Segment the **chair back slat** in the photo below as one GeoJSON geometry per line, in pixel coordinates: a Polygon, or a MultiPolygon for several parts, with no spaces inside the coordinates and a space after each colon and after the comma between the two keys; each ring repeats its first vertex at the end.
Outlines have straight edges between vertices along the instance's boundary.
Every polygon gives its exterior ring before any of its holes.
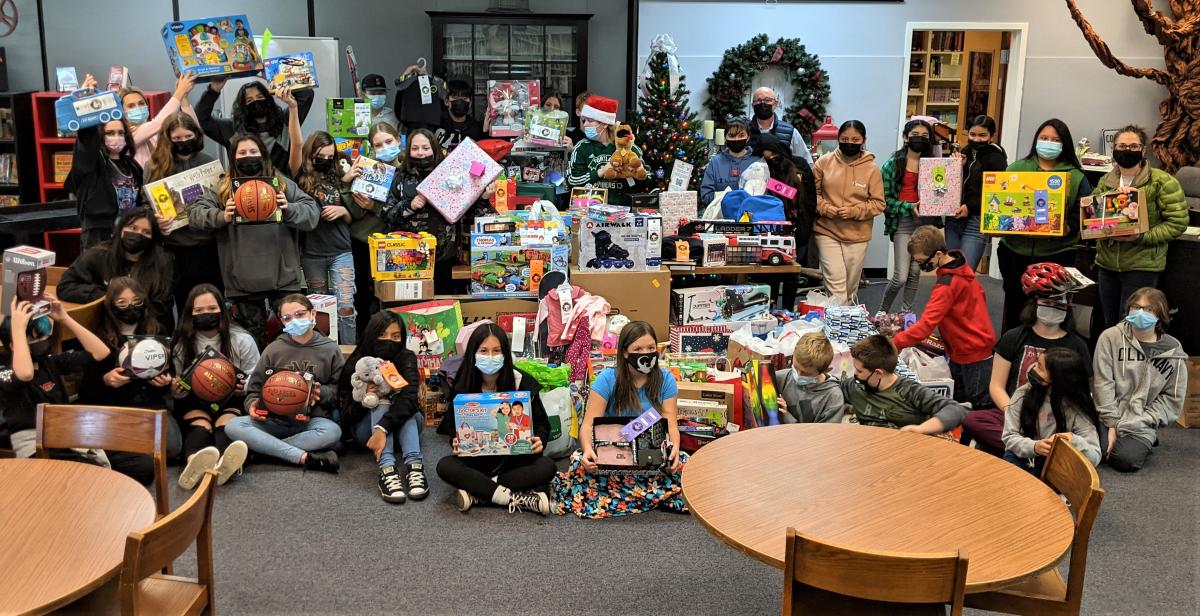
{"type": "Polygon", "coordinates": [[[93,448],[151,455],[162,450],[166,437],[165,411],[122,407],[40,404],[37,419],[37,445],[39,449],[93,448]]]}
{"type": "Polygon", "coordinates": [[[1075,519],[1075,531],[1072,543],[1067,583],[1067,593],[1066,602],[1077,609],[1081,605],[1088,549],[1091,531],[1105,493],[1100,486],[1098,472],[1085,456],[1071,445],[1068,437],[1058,436],[1053,440],[1050,452],[1043,467],[1042,480],[1053,489],[1067,498],[1075,519]]]}
{"type": "MultiPolygon", "coordinates": [[[[134,598],[127,593],[135,593],[138,583],[172,563],[192,545],[196,543],[198,556],[205,552],[211,556],[211,531],[211,522],[217,475],[215,471],[210,469],[205,474],[192,496],[174,511],[142,531],[131,533],[126,542],[124,563],[120,578],[122,605],[134,598]],[[210,543],[206,546],[200,546],[201,539],[210,543]]],[[[204,571],[203,562],[198,569],[204,571]]],[[[207,567],[211,573],[211,561],[207,567]]]]}

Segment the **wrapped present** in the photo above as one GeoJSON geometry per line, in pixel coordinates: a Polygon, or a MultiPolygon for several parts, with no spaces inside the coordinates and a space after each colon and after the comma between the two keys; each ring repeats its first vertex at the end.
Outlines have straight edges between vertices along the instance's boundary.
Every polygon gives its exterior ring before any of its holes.
{"type": "Polygon", "coordinates": [[[920,158],[918,177],[918,191],[919,197],[918,212],[920,216],[954,216],[962,204],[962,161],[957,158],[920,158]]]}
{"type": "Polygon", "coordinates": [[[367,238],[371,261],[371,277],[377,281],[420,279],[432,279],[434,275],[434,264],[436,259],[437,239],[429,233],[412,233],[397,232],[388,234],[374,234],[367,238]]]}
{"type": "Polygon", "coordinates": [[[399,314],[407,330],[407,347],[419,357],[433,357],[444,359],[456,353],[455,339],[463,324],[461,308],[458,302],[453,300],[436,300],[390,309],[399,314]]]}
{"type": "Polygon", "coordinates": [[[915,324],[917,320],[917,316],[913,312],[893,313],[878,312],[873,316],[869,318],[870,322],[876,327],[879,333],[891,338],[915,324]]]}
{"type": "Polygon", "coordinates": [[[1066,201],[1069,189],[1070,176],[1065,172],[1027,172],[999,171],[983,173],[980,232],[984,234],[1003,235],[1062,236],[1065,231],[1066,201]]]}
{"type": "Polygon", "coordinates": [[[489,80],[487,84],[488,88],[488,107],[486,112],[491,119],[490,128],[490,135],[494,137],[516,137],[524,134],[525,124],[525,117],[529,110],[540,107],[540,84],[539,80],[525,81],[503,81],[489,80]]]}
{"type": "Polygon", "coordinates": [[[502,170],[501,166],[493,160],[471,138],[465,138],[417,187],[418,193],[422,195],[450,222],[457,222],[479,198],[490,183],[498,177],[502,170]]]}
{"type": "Polygon", "coordinates": [[[167,22],[160,31],[174,73],[177,77],[189,71],[202,82],[217,78],[227,78],[258,73],[263,67],[248,19],[244,14],[219,17],[167,22]]]}
{"type": "Polygon", "coordinates": [[[676,235],[681,224],[698,219],[698,197],[696,191],[679,191],[675,192],[663,192],[658,194],[658,205],[659,213],[662,218],[665,235],[676,235]]]}

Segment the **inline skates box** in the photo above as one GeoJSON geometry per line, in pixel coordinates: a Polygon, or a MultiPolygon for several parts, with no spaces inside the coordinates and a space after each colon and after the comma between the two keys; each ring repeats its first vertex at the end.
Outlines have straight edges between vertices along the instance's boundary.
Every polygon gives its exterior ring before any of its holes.
{"type": "Polygon", "coordinates": [[[470,287],[471,296],[479,298],[500,297],[537,297],[538,287],[545,273],[551,271],[567,272],[569,253],[567,245],[519,245],[516,237],[509,234],[472,234],[471,240],[470,263],[471,272],[470,287]]]}
{"type": "Polygon", "coordinates": [[[263,68],[263,63],[256,47],[249,21],[245,15],[229,16],[167,22],[160,31],[175,77],[189,71],[202,82],[217,78],[224,78],[259,73],[263,68]]]}
{"type": "Polygon", "coordinates": [[[578,266],[581,271],[657,271],[661,265],[662,218],[658,216],[640,215],[631,215],[615,221],[599,221],[584,219],[580,221],[578,266]]]}
{"type": "Polygon", "coordinates": [[[672,289],[672,325],[684,325],[702,323],[713,323],[751,320],[768,312],[771,298],[770,286],[763,284],[745,284],[743,285],[725,285],[679,289],[672,289]]]}

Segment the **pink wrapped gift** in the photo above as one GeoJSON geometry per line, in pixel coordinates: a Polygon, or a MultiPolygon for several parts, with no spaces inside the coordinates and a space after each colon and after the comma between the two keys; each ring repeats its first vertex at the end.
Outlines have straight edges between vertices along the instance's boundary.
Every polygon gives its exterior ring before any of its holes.
{"type": "Polygon", "coordinates": [[[479,198],[487,186],[500,175],[502,168],[470,138],[466,138],[417,186],[417,191],[450,222],[457,222],[479,198]],[[481,173],[477,175],[472,172],[478,167],[482,167],[481,173]]]}

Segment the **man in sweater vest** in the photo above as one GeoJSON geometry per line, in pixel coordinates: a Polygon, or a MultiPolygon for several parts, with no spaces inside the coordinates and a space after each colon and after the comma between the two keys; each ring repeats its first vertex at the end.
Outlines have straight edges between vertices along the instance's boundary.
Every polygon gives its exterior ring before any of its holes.
{"type": "Polygon", "coordinates": [[[775,113],[779,101],[773,89],[763,86],[754,91],[752,107],[755,121],[750,123],[750,146],[756,151],[761,151],[758,144],[759,137],[765,133],[774,133],[781,143],[789,145],[793,158],[802,158],[811,166],[813,161],[810,151],[799,132],[789,123],[785,121],[775,113]]]}

